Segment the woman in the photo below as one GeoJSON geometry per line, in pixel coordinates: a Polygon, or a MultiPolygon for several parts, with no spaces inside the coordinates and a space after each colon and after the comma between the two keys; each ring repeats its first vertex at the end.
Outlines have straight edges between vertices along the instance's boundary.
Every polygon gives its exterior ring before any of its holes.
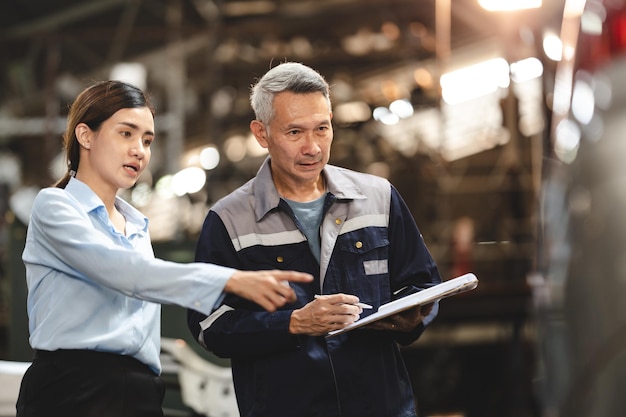
{"type": "Polygon", "coordinates": [[[27,275],[30,342],[36,353],[33,363],[24,376],[17,404],[17,416],[162,416],[161,405],[165,388],[158,376],[160,372],[160,303],[170,303],[210,313],[224,292],[234,293],[256,302],[269,311],[295,300],[295,294],[284,281],[311,281],[308,274],[280,271],[246,272],[204,263],[180,264],[154,258],[145,217],[117,195],[118,190],[132,187],[150,160],[150,147],[154,139],[154,110],[145,94],[139,89],[120,81],[105,81],[93,85],[82,92],[71,105],[64,142],[68,164],[68,174],[53,187],[41,190],[34,202],[23,255],[27,275]]]}

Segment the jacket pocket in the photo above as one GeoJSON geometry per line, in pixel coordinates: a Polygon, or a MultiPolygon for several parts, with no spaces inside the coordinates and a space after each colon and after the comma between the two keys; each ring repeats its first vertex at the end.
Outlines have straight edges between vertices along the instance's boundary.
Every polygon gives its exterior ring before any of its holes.
{"type": "Polygon", "coordinates": [[[389,291],[388,260],[388,253],[389,241],[386,228],[371,227],[357,230],[341,235],[338,239],[335,254],[334,264],[337,268],[332,269],[341,287],[337,290],[357,295],[364,302],[372,302],[377,305],[381,297],[386,298],[389,291]]]}

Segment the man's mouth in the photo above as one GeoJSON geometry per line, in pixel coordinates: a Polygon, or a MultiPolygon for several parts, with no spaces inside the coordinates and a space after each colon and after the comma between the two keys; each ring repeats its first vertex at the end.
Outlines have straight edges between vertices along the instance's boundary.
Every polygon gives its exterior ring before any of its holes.
{"type": "Polygon", "coordinates": [[[318,164],[320,162],[318,161],[302,161],[301,160],[300,165],[305,166],[313,166],[318,164]]]}

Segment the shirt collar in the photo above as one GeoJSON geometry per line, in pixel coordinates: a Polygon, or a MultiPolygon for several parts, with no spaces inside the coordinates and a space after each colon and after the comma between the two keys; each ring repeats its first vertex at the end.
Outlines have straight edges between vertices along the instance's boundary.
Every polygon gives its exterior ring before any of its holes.
{"type": "MultiPolygon", "coordinates": [[[[280,196],[273,182],[270,167],[270,157],[267,157],[257,173],[254,182],[253,191],[255,202],[255,215],[257,221],[261,220],[268,212],[278,207],[280,200],[280,196]]],[[[335,166],[327,164],[322,172],[328,192],[332,194],[337,200],[344,200],[365,199],[366,197],[357,184],[347,175],[345,169],[335,166]]]]}
{"type": "MultiPolygon", "coordinates": [[[[100,207],[104,208],[104,204],[102,201],[88,185],[72,176],[65,189],[70,194],[76,199],[81,207],[88,213],[94,211],[100,207]]],[[[145,232],[148,228],[148,219],[135,208],[117,195],[115,203],[117,209],[125,216],[128,228],[129,223],[133,229],[145,232]]]]}

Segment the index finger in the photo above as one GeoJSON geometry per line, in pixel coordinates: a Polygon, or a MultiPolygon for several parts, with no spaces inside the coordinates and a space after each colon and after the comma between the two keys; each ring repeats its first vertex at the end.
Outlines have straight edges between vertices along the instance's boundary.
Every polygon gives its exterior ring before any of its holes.
{"type": "Polygon", "coordinates": [[[333,294],[327,294],[322,296],[318,296],[315,298],[320,298],[322,297],[332,304],[356,304],[359,302],[359,298],[353,295],[346,294],[342,293],[337,293],[333,294]]]}
{"type": "Polygon", "coordinates": [[[300,272],[294,271],[288,271],[276,270],[274,271],[270,271],[274,278],[281,281],[300,282],[309,282],[313,280],[313,276],[307,273],[300,272]]]}

